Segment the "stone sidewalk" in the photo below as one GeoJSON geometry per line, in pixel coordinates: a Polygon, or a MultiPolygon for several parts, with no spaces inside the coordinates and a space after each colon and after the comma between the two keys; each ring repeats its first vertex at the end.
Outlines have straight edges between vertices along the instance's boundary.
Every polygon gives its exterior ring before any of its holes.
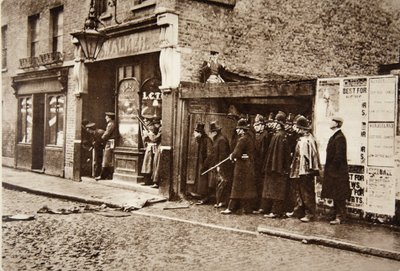
{"type": "Polygon", "coordinates": [[[83,178],[83,182],[76,182],[65,179],[32,172],[2,167],[2,183],[4,188],[19,190],[51,197],[54,197],[91,204],[101,205],[105,204],[109,207],[133,210],[134,214],[178,221],[194,225],[217,228],[230,231],[240,232],[244,234],[266,234],[300,241],[304,244],[317,244],[391,259],[400,260],[400,228],[362,223],[351,221],[341,225],[332,226],[322,217],[311,223],[303,223],[296,219],[267,219],[260,215],[233,215],[225,216],[220,214],[220,209],[216,209],[209,205],[194,205],[191,201],[169,202],[158,194],[158,190],[138,185],[129,185],[112,181],[103,181],[97,182],[89,178],[83,178]]]}

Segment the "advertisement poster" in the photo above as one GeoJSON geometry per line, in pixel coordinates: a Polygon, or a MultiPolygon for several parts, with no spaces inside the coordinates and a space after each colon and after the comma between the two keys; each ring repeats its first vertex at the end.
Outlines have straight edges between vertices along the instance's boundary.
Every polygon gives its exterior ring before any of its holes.
{"type": "Polygon", "coordinates": [[[396,83],[397,79],[394,77],[385,77],[381,78],[370,78],[369,91],[369,101],[370,105],[369,116],[369,122],[394,122],[396,114],[396,104],[395,100],[396,94],[396,83]]]}
{"type": "Polygon", "coordinates": [[[380,214],[393,216],[395,211],[395,186],[394,169],[390,168],[369,167],[367,170],[367,202],[365,211],[380,214]]]}
{"type": "MultiPolygon", "coordinates": [[[[332,133],[329,127],[332,116],[338,116],[344,119],[342,130],[346,137],[347,143],[347,156],[349,167],[349,179],[352,192],[348,207],[362,210],[368,212],[386,215],[394,215],[395,198],[400,199],[400,172],[400,140],[395,135],[396,128],[397,96],[397,76],[375,76],[373,77],[335,78],[321,79],[317,81],[314,130],[320,151],[321,162],[324,163],[326,158],[326,146],[332,133]]],[[[322,202],[326,202],[318,198],[322,202]]]]}
{"type": "Polygon", "coordinates": [[[395,126],[394,122],[370,122],[368,126],[368,166],[374,166],[393,167],[394,165],[395,137],[395,126]]]}
{"type": "Polygon", "coordinates": [[[395,164],[395,174],[394,174],[396,181],[396,200],[400,200],[400,136],[396,136],[395,141],[395,147],[396,145],[395,152],[395,160],[394,158],[395,164]]]}
{"type": "Polygon", "coordinates": [[[317,94],[315,108],[315,135],[318,144],[321,162],[324,163],[326,159],[326,152],[325,152],[330,135],[331,137],[331,132],[329,127],[332,116],[336,115],[339,110],[339,101],[340,85],[341,79],[319,79],[317,85],[317,94]]]}
{"type": "Polygon", "coordinates": [[[342,130],[346,137],[347,141],[347,156],[349,164],[356,165],[364,164],[366,161],[366,155],[365,150],[367,142],[367,129],[366,125],[368,121],[368,101],[367,78],[345,78],[343,81],[343,85],[339,99],[339,106],[340,104],[338,115],[344,119],[342,130]]]}

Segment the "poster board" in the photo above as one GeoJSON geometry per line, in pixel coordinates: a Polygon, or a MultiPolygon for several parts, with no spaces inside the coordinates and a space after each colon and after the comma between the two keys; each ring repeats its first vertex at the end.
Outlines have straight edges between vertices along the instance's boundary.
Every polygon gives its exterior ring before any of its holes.
{"type": "Polygon", "coordinates": [[[389,76],[365,76],[355,77],[318,79],[317,83],[314,122],[314,130],[320,152],[321,161],[324,165],[326,158],[326,149],[328,141],[332,134],[329,125],[333,116],[341,116],[344,120],[342,130],[347,140],[347,156],[349,167],[349,177],[352,194],[347,206],[366,212],[394,216],[395,199],[400,196],[398,174],[398,147],[396,143],[400,141],[396,138],[398,77],[391,75],[389,76]]]}

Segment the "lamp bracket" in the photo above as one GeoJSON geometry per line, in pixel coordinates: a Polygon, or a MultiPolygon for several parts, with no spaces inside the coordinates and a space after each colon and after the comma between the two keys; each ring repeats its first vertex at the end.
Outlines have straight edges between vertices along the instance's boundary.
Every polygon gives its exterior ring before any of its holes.
{"type": "Polygon", "coordinates": [[[109,0],[108,3],[108,4],[110,7],[114,7],[114,20],[116,24],[120,24],[122,23],[118,21],[117,18],[117,0],[109,0]]]}

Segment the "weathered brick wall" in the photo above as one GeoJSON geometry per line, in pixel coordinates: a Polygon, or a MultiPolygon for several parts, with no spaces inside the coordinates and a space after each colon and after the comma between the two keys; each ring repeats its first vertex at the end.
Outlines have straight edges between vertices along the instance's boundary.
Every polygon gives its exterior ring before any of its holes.
{"type": "MultiPolygon", "coordinates": [[[[71,0],[19,0],[17,5],[13,0],[2,1],[1,18],[1,26],[7,25],[7,70],[2,72],[2,148],[3,164],[11,166],[13,165],[17,115],[17,100],[13,93],[14,91],[11,86],[11,77],[22,71],[18,70],[19,64],[19,59],[28,57],[28,16],[40,13],[39,26],[40,30],[38,54],[51,52],[51,38],[49,33],[50,25],[50,9],[64,4],[64,29],[63,50],[65,53],[64,64],[68,66],[68,61],[73,59],[73,45],[71,42],[71,32],[82,29],[84,21],[87,16],[90,0],[81,1],[71,0]]],[[[68,95],[67,102],[69,106],[67,114],[67,132],[71,124],[72,118],[74,114],[71,115],[71,105],[74,101],[69,93],[68,95]]],[[[68,131],[67,134],[67,142],[73,142],[70,135],[68,131]]],[[[67,145],[67,153],[71,152],[71,146],[67,145]]],[[[69,155],[65,158],[69,161],[69,155]]],[[[69,87],[68,92],[72,92],[69,87]]]]}
{"type": "Polygon", "coordinates": [[[66,142],[65,147],[65,169],[64,167],[65,178],[71,179],[73,176],[73,167],[74,149],[74,145],[76,117],[76,105],[77,99],[73,92],[74,87],[72,78],[73,70],[71,67],[68,74],[68,86],[66,110],[66,117],[65,128],[66,132],[65,137],[66,142]]]}
{"type": "Polygon", "coordinates": [[[259,78],[282,77],[319,77],[376,74],[378,65],[398,61],[400,44],[400,2],[392,0],[381,1],[355,0],[338,0],[326,1],[308,0],[290,1],[238,0],[235,7],[231,9],[196,1],[181,0],[177,6],[180,13],[180,44],[182,48],[182,81],[199,81],[198,69],[208,57],[209,43],[217,43],[222,53],[221,58],[229,70],[259,78]]]}

